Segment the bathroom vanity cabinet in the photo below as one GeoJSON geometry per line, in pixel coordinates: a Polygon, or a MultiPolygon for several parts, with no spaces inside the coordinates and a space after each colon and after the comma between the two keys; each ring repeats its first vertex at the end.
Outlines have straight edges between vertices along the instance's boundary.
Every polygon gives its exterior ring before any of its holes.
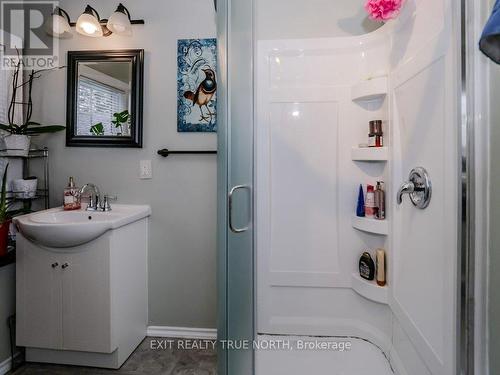
{"type": "Polygon", "coordinates": [[[17,345],[27,347],[26,356],[28,361],[59,363],[114,368],[118,368],[146,336],[147,317],[147,246],[148,218],[143,219],[107,232],[89,243],[69,248],[51,248],[36,244],[18,233],[17,282],[17,345]]]}

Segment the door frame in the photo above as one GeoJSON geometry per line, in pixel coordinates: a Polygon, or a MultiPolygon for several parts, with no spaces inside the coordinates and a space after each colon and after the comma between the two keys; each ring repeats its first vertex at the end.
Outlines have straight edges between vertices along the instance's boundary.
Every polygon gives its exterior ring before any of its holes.
{"type": "Polygon", "coordinates": [[[461,119],[458,142],[460,153],[460,159],[458,175],[459,193],[458,249],[457,250],[459,287],[457,291],[459,306],[458,317],[457,368],[460,374],[488,374],[488,346],[487,337],[488,315],[487,306],[488,284],[489,218],[489,144],[489,62],[478,49],[478,42],[490,8],[487,0],[461,0],[460,7],[461,95],[461,119]]]}
{"type": "Polygon", "coordinates": [[[255,292],[253,238],[253,167],[237,165],[242,159],[237,157],[250,152],[253,164],[253,60],[254,56],[253,35],[253,0],[218,0],[217,7],[218,80],[218,234],[217,256],[218,316],[217,322],[218,332],[218,375],[226,375],[238,367],[239,375],[254,375],[254,360],[253,342],[246,342],[255,339],[255,292]],[[245,227],[234,228],[229,215],[241,216],[237,209],[231,210],[231,196],[236,188],[247,191],[248,205],[248,221],[245,227]],[[251,48],[251,59],[240,63],[237,70],[232,71],[229,61],[234,59],[238,52],[248,53],[248,49],[239,51],[235,54],[232,49],[246,47],[251,48]],[[238,275],[239,280],[234,280],[234,271],[231,267],[237,257],[237,251],[251,251],[244,257],[249,261],[243,265],[241,261],[237,267],[237,271],[241,271],[242,275],[238,275]],[[241,129],[246,129],[249,143],[246,150],[241,150],[233,144],[233,140],[245,132],[241,129]],[[238,109],[243,101],[249,107],[250,121],[238,115],[238,109]],[[237,345],[249,344],[249,350],[234,350],[227,346],[227,339],[237,345]],[[241,296],[235,294],[232,282],[244,283],[246,290],[242,291],[241,296]],[[235,317],[231,310],[236,307],[242,309],[244,315],[235,317]],[[246,98],[251,90],[252,94],[251,106],[246,98]],[[240,16],[244,22],[232,21],[240,16]],[[235,173],[236,165],[243,172],[235,173]],[[234,322],[236,319],[238,324],[236,330],[234,322]],[[253,39],[249,45],[244,42],[253,39]],[[230,95],[236,91],[239,95],[230,95]],[[246,10],[242,5],[249,5],[246,10]]]}

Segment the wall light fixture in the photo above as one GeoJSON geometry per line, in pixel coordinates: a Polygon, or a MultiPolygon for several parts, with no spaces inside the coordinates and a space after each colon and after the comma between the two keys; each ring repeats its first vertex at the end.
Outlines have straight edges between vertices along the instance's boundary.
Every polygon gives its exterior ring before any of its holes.
{"type": "Polygon", "coordinates": [[[89,5],[87,5],[84,11],[79,17],[76,23],[71,21],[67,12],[60,8],[56,7],[50,18],[46,21],[45,28],[46,32],[50,35],[59,38],[72,38],[71,27],[75,27],[78,33],[90,37],[106,37],[114,33],[119,35],[132,36],[132,25],[145,24],[143,19],[136,20],[132,19],[129,10],[120,2],[115,12],[111,15],[109,19],[101,19],[97,10],[89,5]]]}

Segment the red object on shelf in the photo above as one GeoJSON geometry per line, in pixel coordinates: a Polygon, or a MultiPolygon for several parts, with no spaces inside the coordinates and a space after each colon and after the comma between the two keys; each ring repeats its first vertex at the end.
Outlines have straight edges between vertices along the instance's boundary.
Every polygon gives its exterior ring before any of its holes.
{"type": "Polygon", "coordinates": [[[7,255],[8,243],[8,237],[11,220],[6,221],[0,225],[0,257],[3,257],[7,255]]]}

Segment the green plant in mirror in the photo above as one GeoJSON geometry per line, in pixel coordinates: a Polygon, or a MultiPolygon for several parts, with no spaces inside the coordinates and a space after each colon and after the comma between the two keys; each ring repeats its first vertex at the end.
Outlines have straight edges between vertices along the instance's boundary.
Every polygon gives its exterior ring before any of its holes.
{"type": "Polygon", "coordinates": [[[103,136],[104,134],[104,127],[102,123],[103,122],[101,122],[92,126],[90,129],[91,134],[97,136],[103,136]]]}
{"type": "Polygon", "coordinates": [[[124,110],[124,111],[118,113],[114,113],[113,116],[114,117],[112,121],[110,121],[114,124],[115,128],[120,128],[120,134],[124,133],[123,132],[123,124],[125,124],[129,122],[130,118],[130,114],[128,110],[124,110]]]}

